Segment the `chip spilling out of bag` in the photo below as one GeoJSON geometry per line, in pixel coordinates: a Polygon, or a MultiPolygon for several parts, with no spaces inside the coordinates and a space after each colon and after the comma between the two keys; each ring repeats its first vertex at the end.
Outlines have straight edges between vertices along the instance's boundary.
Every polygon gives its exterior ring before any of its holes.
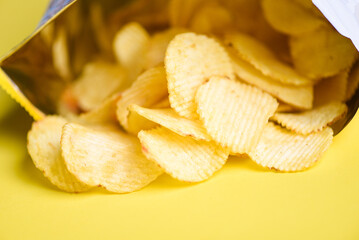
{"type": "Polygon", "coordinates": [[[75,29],[66,25],[64,20],[40,32],[52,51],[54,69],[67,85],[58,102],[59,116],[48,116],[34,124],[28,135],[28,150],[36,166],[56,187],[68,192],[82,192],[101,187],[114,193],[128,193],[144,188],[162,174],[167,174],[182,182],[201,182],[215,175],[225,164],[230,155],[246,156],[263,167],[289,172],[304,170],[314,165],[328,148],[333,138],[333,130],[329,127],[348,113],[346,101],[350,100],[359,86],[359,69],[358,54],[353,44],[334,29],[313,5],[291,0],[250,0],[246,1],[218,0],[188,0],[152,1],[138,0],[130,3],[119,9],[104,10],[102,4],[90,4],[88,17],[98,51],[89,57],[85,54],[79,57],[83,63],[82,71],[78,71],[79,64],[72,65],[72,57],[82,48],[74,48],[71,44],[75,29]]]}

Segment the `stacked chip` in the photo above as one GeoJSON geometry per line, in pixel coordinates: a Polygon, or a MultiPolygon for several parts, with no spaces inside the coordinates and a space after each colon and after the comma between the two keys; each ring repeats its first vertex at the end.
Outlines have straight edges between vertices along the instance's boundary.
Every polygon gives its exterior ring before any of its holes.
{"type": "Polygon", "coordinates": [[[245,155],[264,167],[288,172],[301,171],[314,165],[328,148],[333,138],[333,131],[329,126],[346,116],[347,110],[346,101],[352,97],[359,84],[359,66],[355,64],[358,54],[351,42],[335,31],[312,5],[290,0],[236,1],[172,0],[167,4],[159,0],[152,2],[150,13],[148,1],[138,0],[104,19],[100,4],[90,5],[94,34],[104,34],[94,39],[105,54],[97,56],[87,63],[80,74],[70,67],[66,28],[59,28],[53,46],[55,68],[69,84],[58,105],[61,116],[49,116],[34,124],[28,136],[28,150],[35,164],[54,185],[67,192],[80,192],[99,187],[118,193],[132,192],[145,187],[163,173],[184,182],[201,182],[211,177],[223,167],[230,155],[245,155]],[[111,34],[116,23],[123,21],[123,25],[111,34]],[[154,18],[153,13],[162,13],[164,17],[154,18]],[[112,58],[105,50],[113,48],[112,58]]]}

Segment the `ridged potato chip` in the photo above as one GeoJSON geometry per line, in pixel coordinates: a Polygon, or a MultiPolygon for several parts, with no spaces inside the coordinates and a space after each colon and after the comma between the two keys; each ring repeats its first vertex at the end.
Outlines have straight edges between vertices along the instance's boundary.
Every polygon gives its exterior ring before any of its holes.
{"type": "Polygon", "coordinates": [[[167,87],[166,73],[164,68],[161,65],[160,67],[152,68],[146,71],[138,77],[131,87],[123,92],[122,97],[117,104],[117,117],[122,126],[126,129],[128,129],[128,113],[129,115],[128,107],[132,104],[136,104],[145,107],[149,107],[168,96],[167,87]]]}
{"type": "Polygon", "coordinates": [[[114,124],[118,122],[116,115],[117,103],[121,98],[122,97],[121,93],[117,94],[116,94],[102,103],[102,105],[88,112],[80,114],[76,120],[75,121],[79,123],[87,124],[114,124]]]}
{"type": "Polygon", "coordinates": [[[197,33],[206,34],[222,34],[225,32],[230,30],[232,26],[232,20],[233,22],[232,16],[230,11],[218,4],[206,4],[200,9],[198,11],[193,17],[190,23],[190,29],[197,33]]]}
{"type": "MultiPolygon", "coordinates": [[[[128,108],[129,111],[127,120],[128,124],[127,130],[128,132],[137,136],[140,131],[143,130],[148,130],[156,127],[160,125],[142,116],[135,111],[130,105],[128,108]]],[[[170,108],[170,105],[168,97],[167,97],[155,104],[150,106],[150,109],[163,109],[170,108]]]]}
{"type": "Polygon", "coordinates": [[[344,117],[347,112],[347,107],[344,103],[338,102],[331,102],[321,106],[308,111],[297,113],[277,113],[272,116],[271,119],[289,130],[302,134],[308,134],[313,132],[317,132],[322,130],[329,125],[333,124],[335,122],[344,117]]]}
{"type": "Polygon", "coordinates": [[[143,117],[160,125],[182,136],[187,137],[192,137],[197,140],[211,141],[211,137],[208,134],[200,121],[196,120],[190,120],[180,116],[172,109],[150,109],[141,107],[137,105],[131,105],[129,109],[131,112],[135,112],[143,117]]]}
{"type": "Polygon", "coordinates": [[[128,122],[128,126],[126,130],[127,132],[137,136],[140,131],[143,130],[148,130],[156,127],[159,126],[158,124],[144,117],[139,114],[133,109],[132,110],[129,106],[129,111],[127,120],[128,122]]]}
{"type": "Polygon", "coordinates": [[[348,80],[346,91],[346,95],[345,100],[350,100],[354,95],[359,86],[359,62],[357,62],[353,67],[350,72],[350,74],[348,80]]]}
{"type": "Polygon", "coordinates": [[[297,36],[292,36],[290,39],[290,48],[295,68],[303,75],[313,79],[319,79],[325,77],[331,77],[351,67],[351,66],[357,58],[358,54],[356,49],[350,39],[343,36],[334,30],[328,27],[323,27],[311,32],[310,32],[297,36]]]}
{"type": "Polygon", "coordinates": [[[146,30],[139,24],[135,22],[133,22],[125,25],[116,35],[113,42],[113,46],[116,57],[119,63],[127,69],[130,73],[130,79],[134,80],[144,67],[145,61],[145,56],[148,50],[150,39],[150,37],[146,30]]]}
{"type": "Polygon", "coordinates": [[[70,79],[72,75],[72,71],[70,65],[69,53],[68,44],[67,34],[66,31],[64,27],[59,27],[59,28],[56,33],[56,36],[53,42],[52,49],[52,53],[53,59],[52,57],[54,67],[59,75],[64,79],[68,80],[70,79]]]}
{"type": "Polygon", "coordinates": [[[167,71],[169,99],[172,107],[179,115],[192,119],[197,118],[196,107],[194,99],[199,86],[213,76],[220,76],[234,79],[234,75],[232,65],[229,57],[224,48],[215,40],[203,35],[199,35],[192,33],[185,33],[176,36],[171,42],[167,50],[165,61],[166,73],[167,71]]]}
{"type": "Polygon", "coordinates": [[[344,102],[346,98],[347,87],[348,83],[348,76],[349,74],[347,70],[342,72],[335,76],[323,79],[314,87],[314,106],[318,106],[329,103],[329,102],[333,101],[337,101],[344,102]]]}
{"type": "Polygon", "coordinates": [[[326,24],[323,20],[318,17],[309,10],[292,0],[262,0],[262,8],[265,16],[273,28],[283,33],[291,35],[299,35],[304,33],[313,31],[317,29],[322,25],[326,24]]]}
{"type": "Polygon", "coordinates": [[[98,107],[108,98],[114,94],[128,87],[127,75],[125,70],[119,65],[100,61],[88,63],[85,67],[80,77],[72,84],[71,89],[74,96],[77,100],[80,108],[86,111],[89,111],[98,107]]]}
{"type": "Polygon", "coordinates": [[[256,88],[248,85],[223,78],[214,77],[208,82],[202,85],[197,92],[196,101],[200,118],[210,136],[223,147],[229,148],[232,153],[240,154],[250,152],[257,143],[268,120],[274,113],[278,106],[276,99],[256,88]]]}
{"type": "Polygon", "coordinates": [[[163,127],[161,127],[151,130],[141,131],[138,136],[142,145],[142,150],[146,157],[152,160],[162,167],[166,173],[179,180],[187,182],[198,182],[206,180],[210,177],[217,171],[221,169],[227,160],[229,155],[229,151],[222,148],[213,142],[201,141],[197,141],[191,137],[183,137],[163,127]]]}
{"type": "Polygon", "coordinates": [[[299,74],[292,68],[288,65],[278,60],[272,51],[267,47],[259,41],[252,37],[248,35],[241,33],[236,33],[234,34],[228,34],[225,38],[225,42],[235,50],[239,56],[260,71],[266,76],[270,77],[274,80],[286,84],[298,86],[307,86],[313,84],[311,80],[299,74]]]}
{"type": "Polygon", "coordinates": [[[231,54],[233,66],[235,72],[238,77],[242,80],[263,90],[282,101],[295,107],[301,109],[311,109],[313,104],[313,86],[292,86],[279,83],[268,77],[264,75],[258,70],[240,58],[231,54]]]}
{"type": "Polygon", "coordinates": [[[168,30],[154,34],[151,38],[149,44],[149,48],[146,57],[146,62],[145,67],[146,69],[158,66],[159,64],[164,62],[166,51],[169,44],[174,37],[179,34],[187,32],[186,31],[186,30],[182,28],[170,28],[168,30]]]}
{"type": "Polygon", "coordinates": [[[68,192],[83,192],[89,190],[89,186],[81,182],[67,170],[64,160],[62,157],[60,144],[62,128],[67,122],[66,120],[60,117],[50,116],[38,122],[33,123],[32,128],[28,134],[28,151],[36,167],[43,172],[44,176],[50,180],[50,182],[62,190],[68,192]]]}
{"type": "Polygon", "coordinates": [[[147,160],[141,151],[141,146],[138,140],[134,137],[125,134],[118,130],[116,131],[94,130],[72,123],[64,126],[61,142],[62,152],[68,170],[79,179],[91,186],[100,186],[112,192],[120,193],[124,193],[136,191],[146,186],[157,178],[164,171],[151,161],[147,160]]]}
{"type": "Polygon", "coordinates": [[[321,156],[329,147],[332,142],[333,136],[333,130],[327,126],[323,131],[306,135],[298,134],[277,126],[270,122],[265,128],[260,140],[256,147],[249,155],[253,161],[264,167],[273,168],[282,171],[292,172],[293,171],[300,171],[310,167],[318,161],[321,156]]]}

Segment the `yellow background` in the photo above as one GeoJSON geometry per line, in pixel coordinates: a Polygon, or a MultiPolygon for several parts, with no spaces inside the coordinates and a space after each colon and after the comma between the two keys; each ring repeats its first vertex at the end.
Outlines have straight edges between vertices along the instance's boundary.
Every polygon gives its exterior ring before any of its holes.
{"type": "MultiPolygon", "coordinates": [[[[163,176],[144,190],[132,194],[118,195],[99,191],[82,194],[69,194],[59,191],[50,184],[33,165],[26,152],[26,133],[32,121],[18,106],[4,117],[0,115],[0,239],[175,239],[337,239],[346,240],[359,238],[359,116],[335,139],[334,143],[319,163],[308,171],[292,174],[270,172],[247,160],[231,159],[224,169],[207,182],[200,184],[184,184],[163,176]]],[[[36,25],[47,3],[47,0],[19,0],[11,1],[0,0],[0,54],[3,54],[26,36],[36,25]]],[[[6,109],[5,105],[12,104],[0,91],[0,109],[6,109]]]]}

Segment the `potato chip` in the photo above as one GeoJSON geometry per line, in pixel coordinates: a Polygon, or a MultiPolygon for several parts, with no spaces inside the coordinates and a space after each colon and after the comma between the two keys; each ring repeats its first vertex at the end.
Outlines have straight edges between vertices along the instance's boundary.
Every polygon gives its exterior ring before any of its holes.
{"type": "Polygon", "coordinates": [[[154,34],[150,40],[149,44],[149,48],[147,54],[146,62],[145,67],[146,69],[154,67],[164,62],[166,51],[169,44],[174,37],[179,34],[187,32],[185,31],[187,30],[180,28],[172,28],[165,31],[154,34]]]}
{"type": "Polygon", "coordinates": [[[137,136],[140,131],[144,130],[148,130],[159,126],[158,124],[144,117],[139,114],[134,110],[129,107],[129,111],[127,119],[128,123],[128,126],[126,130],[127,132],[137,136]]]}
{"type": "Polygon", "coordinates": [[[345,100],[349,100],[353,97],[355,93],[358,88],[359,84],[359,62],[357,62],[353,67],[350,72],[350,74],[348,80],[346,91],[346,95],[345,100]]]}
{"type": "MultiPolygon", "coordinates": [[[[128,106],[128,111],[129,111],[127,119],[128,125],[127,130],[128,132],[137,136],[140,131],[142,130],[146,130],[154,128],[160,125],[142,116],[132,109],[131,110],[131,106],[129,107],[128,106]]],[[[168,97],[167,97],[155,104],[150,106],[151,109],[159,109],[170,108],[170,105],[168,97]]]]}
{"type": "Polygon", "coordinates": [[[102,131],[89,129],[76,124],[67,124],[64,126],[61,143],[62,151],[66,165],[70,172],[83,182],[87,183],[90,186],[100,186],[112,192],[121,193],[133,192],[146,186],[157,178],[163,172],[156,164],[151,161],[147,160],[141,151],[141,146],[137,138],[124,134],[120,131],[102,131]]]}
{"type": "Polygon", "coordinates": [[[348,75],[349,75],[348,71],[343,71],[337,75],[329,78],[323,79],[315,86],[314,91],[314,106],[318,106],[329,103],[329,102],[334,101],[338,101],[343,102],[345,101],[348,81],[348,75]]]}
{"type": "Polygon", "coordinates": [[[270,118],[284,127],[297,133],[304,134],[308,134],[313,132],[317,132],[322,130],[329,125],[333,124],[335,122],[344,117],[347,112],[347,106],[343,103],[334,101],[327,104],[320,106],[308,111],[297,113],[276,113],[270,118]]]}
{"type": "Polygon", "coordinates": [[[327,126],[323,131],[306,135],[297,134],[275,125],[273,123],[269,123],[266,127],[257,146],[249,155],[252,159],[254,161],[264,167],[273,168],[282,171],[300,171],[310,167],[319,160],[321,156],[329,147],[333,138],[333,130],[327,126]]]}
{"type": "Polygon", "coordinates": [[[173,27],[187,27],[190,21],[190,20],[194,14],[202,4],[209,0],[170,0],[169,6],[170,20],[170,25],[173,27]]]}
{"type": "Polygon", "coordinates": [[[279,61],[271,51],[263,44],[257,40],[250,36],[245,34],[239,33],[234,34],[226,35],[226,43],[232,47],[238,53],[241,58],[248,62],[263,73],[264,75],[272,78],[282,83],[287,84],[299,86],[312,85],[312,81],[309,79],[300,75],[293,69],[288,65],[284,63],[279,61]]]}
{"type": "Polygon", "coordinates": [[[73,83],[72,87],[72,91],[78,101],[79,105],[83,110],[88,111],[100,106],[106,99],[110,97],[114,94],[124,89],[128,86],[126,71],[119,65],[100,61],[95,61],[97,62],[92,62],[86,65],[80,77],[73,83]]]}
{"type": "Polygon", "coordinates": [[[72,74],[70,65],[69,54],[68,43],[66,31],[64,27],[59,27],[59,28],[56,34],[52,47],[52,53],[53,59],[52,57],[54,67],[59,75],[64,79],[68,80],[70,79],[72,74]]]}
{"type": "Polygon", "coordinates": [[[302,74],[310,78],[315,79],[326,77],[330,77],[340,73],[340,72],[351,67],[358,55],[357,50],[352,43],[351,40],[341,35],[334,30],[328,27],[322,27],[312,32],[306,33],[299,36],[291,37],[290,42],[290,47],[294,65],[297,70],[302,74]]]}
{"type": "Polygon", "coordinates": [[[163,99],[168,95],[167,89],[167,85],[166,74],[165,70],[163,66],[154,68],[148,70],[138,77],[137,79],[130,88],[123,92],[122,97],[117,104],[117,117],[122,126],[128,131],[128,113],[129,115],[128,107],[132,104],[136,104],[145,107],[149,107],[163,99]]]}
{"type": "Polygon", "coordinates": [[[116,35],[114,39],[113,46],[116,57],[119,63],[125,67],[129,71],[131,80],[136,78],[138,74],[142,71],[145,63],[145,56],[147,52],[149,46],[150,36],[142,26],[138,23],[132,22],[124,26],[116,35]]]}
{"type": "Polygon", "coordinates": [[[273,28],[277,30],[286,34],[293,35],[298,35],[316,30],[317,29],[326,23],[321,19],[315,15],[309,10],[292,0],[262,0],[262,8],[265,16],[273,28]]]}
{"type": "Polygon", "coordinates": [[[190,23],[190,29],[197,33],[208,34],[222,34],[226,31],[230,30],[232,26],[232,22],[233,20],[230,11],[223,7],[217,4],[206,4],[195,14],[190,23]]]}
{"type": "Polygon", "coordinates": [[[179,180],[187,182],[198,182],[206,180],[223,167],[229,155],[229,151],[222,148],[213,142],[197,141],[191,137],[183,137],[163,127],[160,127],[155,129],[146,131],[141,131],[138,136],[142,145],[142,150],[146,157],[152,160],[162,167],[166,173],[179,180]]]}
{"type": "Polygon", "coordinates": [[[197,140],[211,141],[211,137],[207,133],[201,122],[197,120],[190,120],[180,116],[172,109],[153,109],[143,108],[137,105],[130,105],[130,111],[135,112],[143,117],[160,125],[182,136],[187,137],[187,136],[192,137],[197,140]]]}
{"type": "Polygon", "coordinates": [[[63,126],[67,121],[60,117],[49,116],[42,120],[34,123],[31,130],[28,134],[28,151],[35,165],[50,181],[53,184],[63,191],[70,192],[81,192],[89,190],[90,187],[76,179],[67,169],[61,154],[60,140],[63,126]]]}
{"type": "Polygon", "coordinates": [[[295,86],[285,85],[275,81],[269,77],[265,76],[258,70],[240,58],[231,54],[234,70],[236,74],[240,79],[265,91],[284,102],[293,106],[300,109],[308,109],[312,108],[313,100],[313,86],[295,86]]]}
{"type": "Polygon", "coordinates": [[[182,116],[190,119],[194,119],[198,117],[196,111],[195,96],[199,86],[213,76],[220,76],[234,79],[233,71],[230,59],[225,50],[219,43],[214,40],[203,35],[199,35],[192,33],[185,33],[176,36],[174,40],[172,40],[167,50],[165,61],[165,66],[167,74],[168,82],[169,100],[173,109],[182,116]]]}
{"type": "Polygon", "coordinates": [[[76,122],[88,125],[89,124],[113,124],[118,123],[117,117],[116,116],[117,102],[121,99],[122,95],[121,93],[114,95],[106,100],[101,105],[94,109],[88,112],[80,114],[78,118],[75,120],[76,122]]]}
{"type": "Polygon", "coordinates": [[[269,119],[274,113],[278,106],[276,99],[256,88],[248,85],[223,78],[214,77],[208,82],[202,85],[197,92],[196,101],[200,118],[210,136],[223,147],[228,147],[232,153],[248,153],[256,145],[265,126],[269,119]]]}

